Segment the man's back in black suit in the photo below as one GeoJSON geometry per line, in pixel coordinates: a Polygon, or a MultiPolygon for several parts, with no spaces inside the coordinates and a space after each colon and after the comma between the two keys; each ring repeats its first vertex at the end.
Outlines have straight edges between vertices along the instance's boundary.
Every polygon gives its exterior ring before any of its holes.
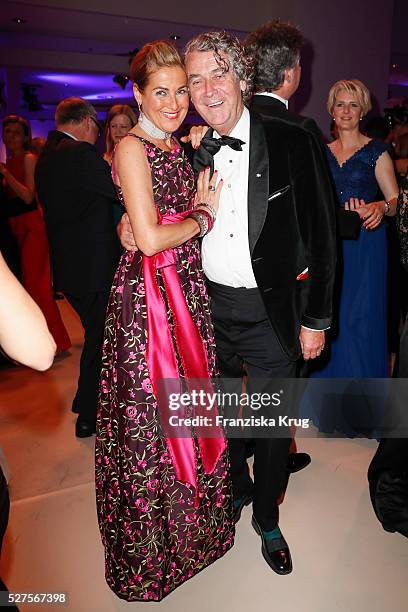
{"type": "Polygon", "coordinates": [[[59,104],[56,111],[57,130],[50,132],[44,150],[37,163],[35,178],[38,195],[43,208],[50,245],[52,266],[55,286],[62,291],[80,317],[85,333],[77,392],[72,409],[79,414],[76,426],[76,436],[83,437],[91,435],[95,430],[101,360],[106,308],[110,290],[120,254],[120,248],[114,225],[113,208],[116,196],[108,165],[98,153],[94,145],[98,134],[98,124],[95,109],[87,102],[79,98],[68,98],[59,104]]]}
{"type": "Polygon", "coordinates": [[[304,128],[315,136],[321,141],[322,137],[321,132],[316,123],[313,119],[294,113],[287,109],[285,103],[276,98],[269,95],[255,94],[252,100],[251,108],[264,118],[269,118],[273,117],[304,128]]]}
{"type": "Polygon", "coordinates": [[[92,290],[105,291],[110,289],[119,254],[119,248],[113,218],[113,204],[116,200],[115,190],[110,174],[109,167],[99,154],[94,146],[87,142],[75,140],[61,131],[51,131],[43,152],[38,161],[35,177],[38,194],[43,207],[50,244],[55,287],[65,292],[82,293],[92,290]]]}

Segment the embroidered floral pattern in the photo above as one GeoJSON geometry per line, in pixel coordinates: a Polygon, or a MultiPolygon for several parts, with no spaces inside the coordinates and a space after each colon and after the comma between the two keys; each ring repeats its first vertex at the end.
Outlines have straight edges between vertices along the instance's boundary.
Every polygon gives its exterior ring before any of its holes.
{"type": "MultiPolygon", "coordinates": [[[[112,590],[120,597],[129,601],[160,600],[182,583],[223,555],[233,544],[234,530],[228,456],[225,452],[211,476],[204,474],[196,443],[199,507],[194,507],[194,492],[190,486],[177,480],[162,431],[146,361],[146,351],[148,344],[146,311],[141,253],[124,252],[113,282],[107,313],[102,365],[96,448],[96,483],[98,518],[105,553],[106,579],[112,590]]],[[[180,148],[165,153],[147,141],[143,141],[151,170],[155,203],[160,214],[178,213],[190,208],[194,194],[194,179],[192,171],[180,148]]],[[[177,269],[190,312],[202,336],[207,353],[210,373],[216,375],[215,347],[207,294],[203,277],[199,241],[194,239],[174,249],[177,269]]],[[[164,284],[158,270],[158,282],[166,304],[164,284]]],[[[169,323],[174,325],[168,308],[169,323]]]]}

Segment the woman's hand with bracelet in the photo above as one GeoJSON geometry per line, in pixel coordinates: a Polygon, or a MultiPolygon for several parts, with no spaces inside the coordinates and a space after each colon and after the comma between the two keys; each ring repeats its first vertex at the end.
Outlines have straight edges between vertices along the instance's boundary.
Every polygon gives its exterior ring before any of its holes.
{"type": "Polygon", "coordinates": [[[210,168],[208,167],[200,173],[197,182],[197,190],[194,205],[194,209],[190,216],[196,221],[200,228],[199,237],[203,236],[211,230],[214,224],[219,204],[220,195],[223,183],[221,178],[217,183],[218,176],[216,170],[210,180],[210,168]]]}

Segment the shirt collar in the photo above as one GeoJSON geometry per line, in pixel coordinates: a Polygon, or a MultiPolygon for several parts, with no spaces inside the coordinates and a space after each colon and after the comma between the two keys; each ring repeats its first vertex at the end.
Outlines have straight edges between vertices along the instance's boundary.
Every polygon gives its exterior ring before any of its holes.
{"type": "Polygon", "coordinates": [[[265,92],[261,92],[255,93],[256,96],[260,95],[274,98],[278,100],[284,104],[287,110],[288,108],[288,100],[274,93],[263,91],[265,92]]]}
{"type": "Polygon", "coordinates": [[[58,130],[61,132],[65,134],[73,139],[77,141],[79,141],[79,139],[75,137],[75,136],[68,132],[62,130],[58,130]]]}

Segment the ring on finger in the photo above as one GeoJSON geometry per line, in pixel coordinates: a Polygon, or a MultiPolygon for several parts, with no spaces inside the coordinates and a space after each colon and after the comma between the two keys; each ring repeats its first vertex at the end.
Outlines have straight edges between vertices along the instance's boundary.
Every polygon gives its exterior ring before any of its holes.
{"type": "Polygon", "coordinates": [[[217,191],[216,190],[215,186],[211,185],[208,187],[209,191],[213,192],[217,191]]]}

